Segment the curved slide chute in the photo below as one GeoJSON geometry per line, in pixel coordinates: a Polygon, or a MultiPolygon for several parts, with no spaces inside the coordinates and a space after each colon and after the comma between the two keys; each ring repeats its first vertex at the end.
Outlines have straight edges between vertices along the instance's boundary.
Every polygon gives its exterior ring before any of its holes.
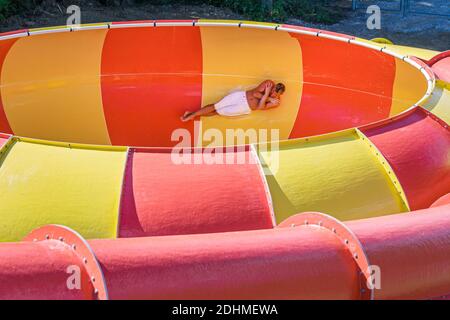
{"type": "Polygon", "coordinates": [[[188,299],[286,298],[351,299],[437,298],[449,294],[447,251],[449,247],[448,206],[444,198],[450,191],[450,135],[448,129],[450,101],[446,54],[368,41],[321,30],[283,25],[233,21],[198,20],[190,21],[149,21],[24,30],[0,35],[0,133],[0,242],[0,280],[8,285],[0,290],[0,298],[97,299],[115,298],[188,299]],[[281,107],[233,119],[208,116],[195,123],[182,123],[179,119],[184,112],[214,102],[230,91],[249,88],[268,78],[287,84],[281,107]],[[67,265],[80,267],[83,277],[81,292],[66,289],[67,265]],[[366,269],[369,264],[381,268],[382,288],[373,289],[365,283],[373,276],[366,269]],[[228,135],[230,129],[239,130],[243,137],[228,135]]]}
{"type": "Polygon", "coordinates": [[[24,242],[0,244],[0,278],[4,284],[0,290],[0,299],[77,299],[94,298],[129,299],[438,299],[450,294],[450,259],[448,252],[450,230],[449,205],[409,213],[354,221],[344,225],[331,217],[321,214],[300,214],[292,217],[278,228],[261,230],[193,235],[105,240],[92,240],[85,244],[95,255],[97,261],[85,260],[77,252],[81,246],[77,238],[56,226],[49,226],[33,232],[24,242]],[[71,290],[66,286],[67,266],[78,266],[83,272],[82,290],[71,290]],[[102,267],[92,282],[94,270],[86,268],[95,263],[102,267]],[[365,260],[370,263],[371,270],[361,270],[365,260]]]}
{"type": "Polygon", "coordinates": [[[450,82],[450,50],[446,51],[438,54],[429,60],[424,62],[431,67],[437,78],[448,83],[450,82]]]}

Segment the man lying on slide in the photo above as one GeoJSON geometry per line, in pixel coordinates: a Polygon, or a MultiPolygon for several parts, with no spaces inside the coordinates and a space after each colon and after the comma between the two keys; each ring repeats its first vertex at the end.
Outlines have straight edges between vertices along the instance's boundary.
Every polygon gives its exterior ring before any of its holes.
{"type": "Polygon", "coordinates": [[[208,105],[194,112],[187,111],[180,119],[184,122],[193,120],[197,117],[218,115],[230,117],[249,114],[254,110],[265,110],[279,106],[281,96],[285,91],[285,85],[281,83],[276,84],[276,86],[272,80],[266,80],[257,87],[251,90],[234,92],[228,95],[218,102],[217,103],[208,105]]]}

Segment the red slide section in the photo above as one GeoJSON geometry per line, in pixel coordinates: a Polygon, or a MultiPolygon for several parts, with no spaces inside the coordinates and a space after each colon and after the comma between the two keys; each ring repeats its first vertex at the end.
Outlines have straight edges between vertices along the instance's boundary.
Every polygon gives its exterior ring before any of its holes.
{"type": "Polygon", "coordinates": [[[10,137],[9,135],[0,133],[0,148],[7,142],[10,137]]]}
{"type": "Polygon", "coordinates": [[[102,90],[104,111],[112,144],[116,145],[149,146],[173,146],[177,142],[170,142],[172,132],[178,128],[185,128],[192,132],[194,127],[193,123],[182,123],[178,118],[187,110],[197,109],[201,106],[202,86],[202,47],[199,28],[193,28],[162,27],[153,28],[111,29],[107,34],[104,45],[102,61],[102,90]]]}
{"type": "Polygon", "coordinates": [[[121,207],[119,237],[129,237],[218,232],[270,228],[274,226],[268,192],[265,187],[265,181],[256,157],[248,146],[244,150],[231,154],[233,162],[238,163],[239,159],[243,159],[244,164],[226,164],[231,158],[223,159],[223,164],[208,164],[205,157],[199,159],[204,163],[196,163],[195,156],[191,155],[184,159],[189,163],[177,164],[178,160],[174,161],[170,149],[131,149],[127,165],[121,207]]]}
{"type": "MultiPolygon", "coordinates": [[[[4,61],[10,49],[17,40],[17,38],[14,39],[2,40],[2,45],[0,45],[0,80],[1,78],[1,73],[3,66],[4,61]]],[[[0,91],[0,132],[7,133],[12,133],[12,130],[9,124],[8,120],[4,111],[1,93],[1,89],[0,91]]]]}
{"type": "Polygon", "coordinates": [[[447,194],[450,189],[450,164],[447,151],[450,147],[450,132],[444,123],[428,112],[421,108],[416,108],[395,121],[386,120],[380,124],[370,125],[360,128],[383,154],[390,164],[401,184],[409,201],[411,210],[427,208],[439,197],[447,194]]]}
{"type": "Polygon", "coordinates": [[[0,275],[0,299],[12,299],[10,300],[23,299],[85,299],[86,297],[82,290],[68,290],[66,283],[68,275],[65,271],[68,266],[73,265],[83,271],[83,265],[82,261],[78,259],[72,250],[67,250],[66,244],[56,241],[52,244],[48,243],[3,243],[0,247],[0,262],[1,266],[0,275]],[[19,272],[11,277],[15,270],[19,272]]]}
{"type": "Polygon", "coordinates": [[[431,206],[432,207],[442,206],[443,205],[450,204],[450,193],[449,193],[445,195],[436,200],[431,206]]]}
{"type": "Polygon", "coordinates": [[[348,226],[358,237],[369,258],[372,265],[380,267],[381,283],[381,290],[375,290],[375,299],[429,299],[447,296],[450,292],[450,257],[448,248],[450,244],[450,205],[408,213],[350,222],[348,226]]]}
{"type": "MultiPolygon", "coordinates": [[[[287,227],[262,230],[207,234],[89,241],[89,246],[104,273],[98,273],[92,285],[86,285],[84,296],[64,287],[67,279],[66,267],[72,265],[78,266],[85,259],[76,254],[79,246],[75,248],[68,237],[60,236],[58,227],[46,226],[42,232],[36,231],[23,243],[0,243],[0,299],[83,298],[90,290],[104,298],[119,299],[331,299],[421,299],[438,298],[450,294],[450,256],[447,251],[450,244],[450,204],[411,213],[394,215],[350,222],[345,225],[331,217],[321,214],[301,214],[286,220],[287,227]],[[381,282],[372,281],[376,287],[370,289],[372,296],[364,293],[368,286],[362,282],[359,261],[364,258],[379,269],[381,282]],[[342,230],[354,238],[343,239],[340,235],[342,230]],[[360,247],[359,256],[354,254],[356,242],[360,247]],[[316,221],[307,221],[314,216],[316,221]]],[[[88,260],[83,272],[92,277],[88,267],[97,261],[88,260]]]]}
{"type": "Polygon", "coordinates": [[[290,34],[300,42],[302,50],[302,58],[304,71],[303,78],[304,83],[301,102],[296,121],[289,138],[303,137],[336,131],[383,119],[389,117],[396,66],[394,57],[360,46],[350,46],[344,42],[339,42],[328,39],[295,34],[290,34]],[[370,79],[370,81],[361,81],[361,79],[370,79]]]}

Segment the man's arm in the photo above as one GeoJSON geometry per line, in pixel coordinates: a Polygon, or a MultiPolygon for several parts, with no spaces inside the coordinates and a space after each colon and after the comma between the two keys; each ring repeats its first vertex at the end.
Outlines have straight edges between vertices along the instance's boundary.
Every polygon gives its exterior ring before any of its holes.
{"type": "Polygon", "coordinates": [[[269,80],[266,80],[259,85],[254,96],[260,99],[258,105],[258,110],[262,110],[266,108],[267,99],[268,99],[273,87],[273,81],[269,80]],[[258,91],[261,86],[262,88],[261,92],[258,91]],[[264,95],[261,93],[264,92],[264,95]]]}
{"type": "Polygon", "coordinates": [[[262,93],[260,94],[264,93],[268,85],[269,86],[273,87],[275,85],[273,81],[271,80],[265,80],[259,85],[258,86],[255,90],[257,92],[262,93]]]}
{"type": "Polygon", "coordinates": [[[265,105],[265,109],[268,109],[278,107],[280,104],[280,99],[272,98],[268,98],[269,102],[265,105]]]}
{"type": "Polygon", "coordinates": [[[260,110],[266,109],[266,106],[269,95],[268,93],[265,93],[262,97],[259,102],[258,107],[257,109],[260,110]]]}

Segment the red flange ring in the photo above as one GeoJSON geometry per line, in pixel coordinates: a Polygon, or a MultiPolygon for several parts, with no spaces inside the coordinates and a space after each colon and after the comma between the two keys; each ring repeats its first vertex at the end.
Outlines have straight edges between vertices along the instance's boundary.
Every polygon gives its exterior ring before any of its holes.
{"type": "Polygon", "coordinates": [[[429,66],[431,67],[435,64],[441,60],[445,59],[446,58],[450,57],[450,50],[449,50],[442,52],[436,55],[427,61],[428,60],[424,60],[420,59],[424,62],[429,66]]]}
{"type": "Polygon", "coordinates": [[[433,203],[430,207],[431,208],[432,208],[445,205],[450,204],[450,193],[445,194],[447,195],[442,196],[433,203]]]}
{"type": "Polygon", "coordinates": [[[333,217],[319,212],[305,212],[292,216],[280,223],[277,227],[281,228],[301,226],[316,226],[324,228],[332,232],[345,246],[350,252],[359,270],[358,270],[360,282],[360,296],[362,300],[373,300],[375,292],[372,284],[369,285],[369,281],[372,281],[372,272],[368,258],[361,243],[357,237],[345,224],[333,217]]]}
{"type": "Polygon", "coordinates": [[[89,292],[88,296],[98,300],[108,300],[108,293],[104,276],[98,260],[86,240],[77,232],[67,227],[59,225],[48,225],[41,227],[34,230],[23,239],[23,241],[46,241],[55,240],[63,242],[66,246],[68,250],[72,250],[82,263],[81,263],[89,277],[89,281],[92,286],[92,292],[89,292]]]}

